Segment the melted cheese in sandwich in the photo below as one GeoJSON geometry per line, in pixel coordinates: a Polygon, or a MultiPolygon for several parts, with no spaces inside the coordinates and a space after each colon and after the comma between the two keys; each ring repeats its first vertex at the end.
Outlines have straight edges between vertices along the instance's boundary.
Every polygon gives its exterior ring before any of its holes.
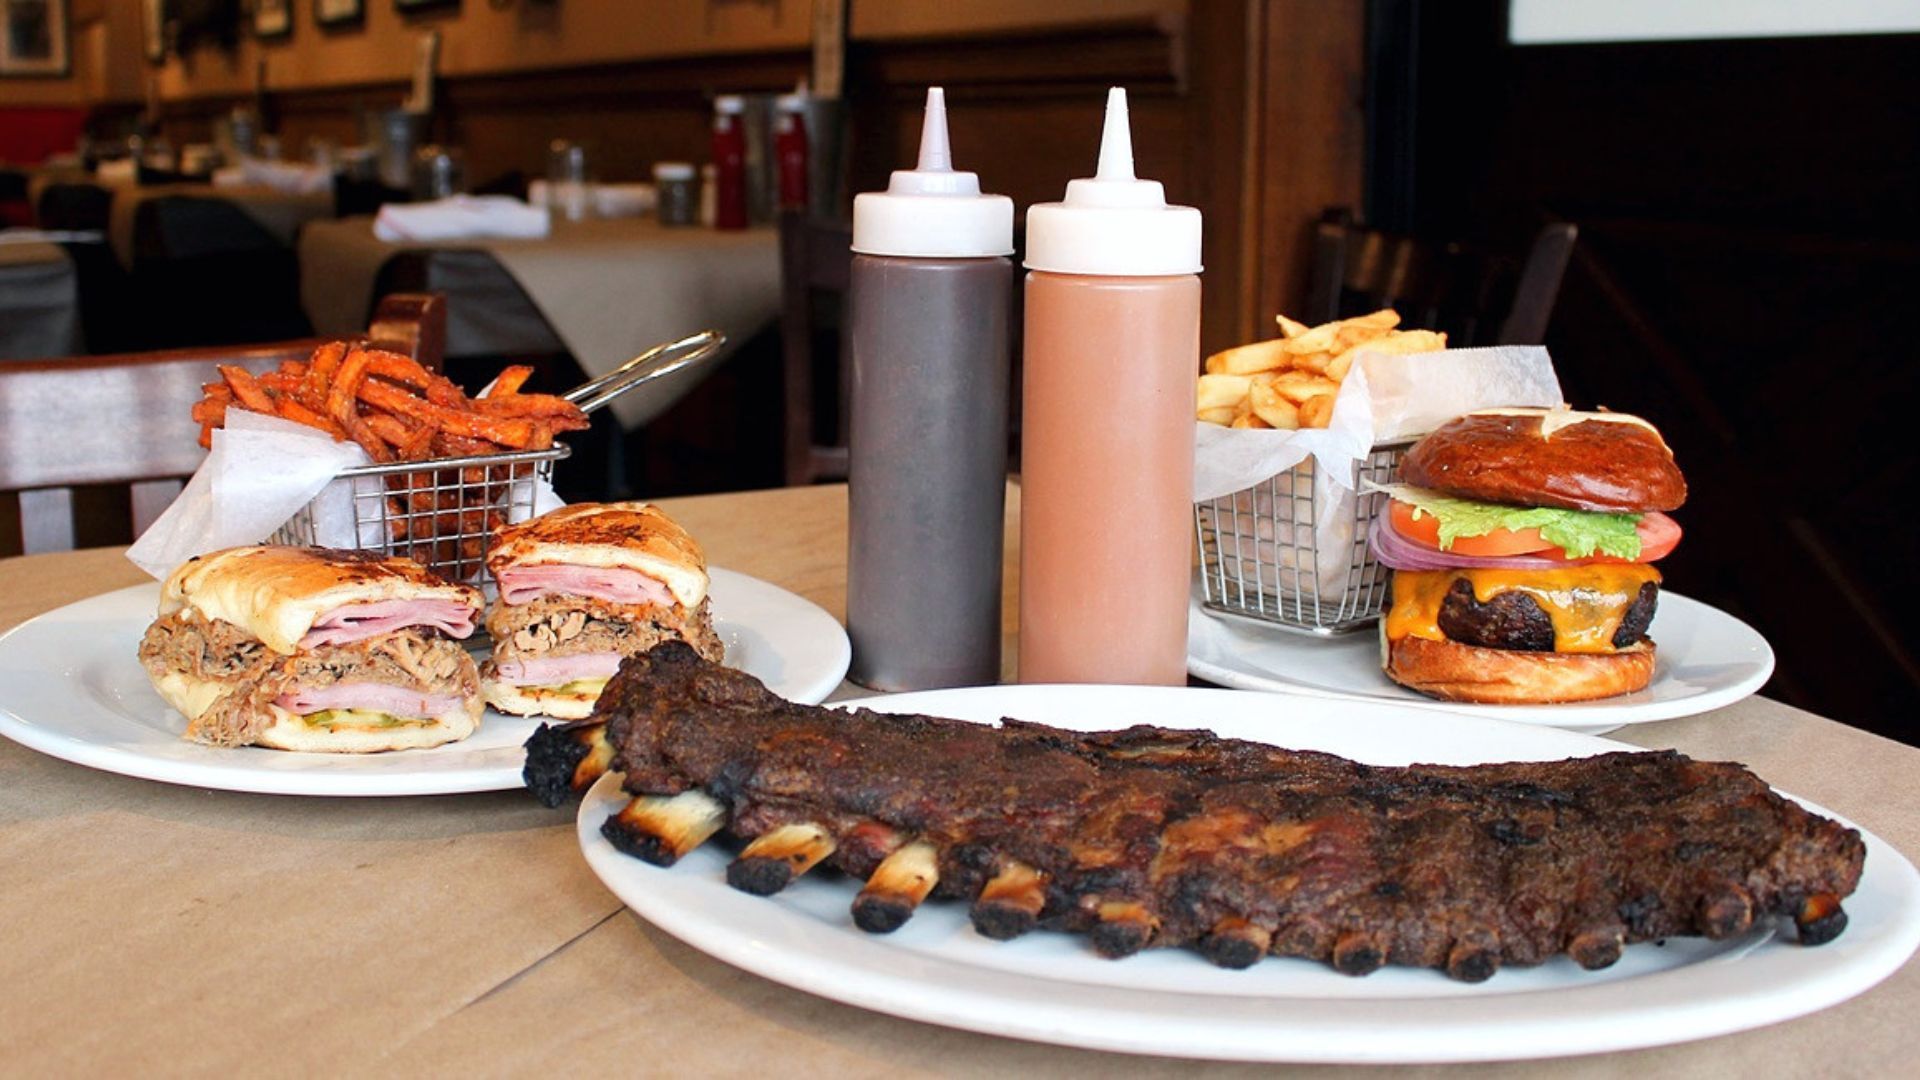
{"type": "Polygon", "coordinates": [[[1644,583],[1661,581],[1660,573],[1650,565],[1635,563],[1606,563],[1544,571],[1476,569],[1394,572],[1391,601],[1384,628],[1388,641],[1414,637],[1437,641],[1448,639],[1437,623],[1443,602],[1456,581],[1468,581],[1478,602],[1485,603],[1506,592],[1519,592],[1531,597],[1549,617],[1555,633],[1555,651],[1569,653],[1616,653],[1612,638],[1644,583]]]}
{"type": "Polygon", "coordinates": [[[1550,440],[1559,430],[1582,423],[1595,422],[1628,424],[1640,427],[1654,435],[1664,445],[1664,440],[1656,428],[1642,418],[1628,414],[1600,411],[1581,411],[1563,406],[1551,409],[1529,407],[1495,408],[1479,410],[1468,415],[1487,416],[1535,417],[1540,419],[1540,437],[1550,440]]]}

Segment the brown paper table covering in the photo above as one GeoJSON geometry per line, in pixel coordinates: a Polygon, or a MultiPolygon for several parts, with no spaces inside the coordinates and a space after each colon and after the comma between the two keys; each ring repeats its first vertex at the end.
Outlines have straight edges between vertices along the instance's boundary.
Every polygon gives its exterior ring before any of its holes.
{"type": "Polygon", "coordinates": [[[291,249],[301,228],[310,222],[331,218],[335,212],[332,193],[296,194],[265,187],[215,187],[204,182],[136,186],[124,185],[114,187],[107,238],[123,267],[132,268],[136,260],[136,223],[144,203],[162,198],[189,198],[223,202],[236,208],[278,244],[291,249]]]}
{"type": "MultiPolygon", "coordinates": [[[[932,1075],[1267,1076],[1273,1069],[1120,1056],[1027,1043],[895,1019],[793,991],[707,958],[627,913],[587,870],[574,838],[572,810],[545,811],[519,792],[429,798],[313,799],[203,791],[98,773],[0,742],[0,1073],[25,1076],[121,1073],[722,1075],[878,1077],[932,1075]]],[[[1855,819],[1906,853],[1920,852],[1920,751],[1759,697],[1705,716],[1629,728],[1615,738],[1747,763],[1776,784],[1855,819]]],[[[1835,1008],[1767,1028],[1683,1045],[1573,1059],[1377,1071],[1394,1076],[1636,1077],[1649,1075],[1866,1077],[1912,1075],[1912,1020],[1920,1010],[1920,964],[1911,962],[1875,989],[1835,1008]]],[[[713,563],[773,581],[844,615],[845,488],[816,487],[663,502],[703,543],[713,563]]],[[[0,629],[72,600],[144,580],[116,549],[0,560],[0,629]]],[[[1289,1069],[1289,1075],[1354,1075],[1361,1069],[1289,1069]]],[[[1008,543],[1009,585],[1018,551],[1008,543]]]]}
{"type": "MultiPolygon", "coordinates": [[[[551,235],[542,239],[470,239],[389,244],[373,236],[371,218],[357,217],[312,224],[300,236],[302,305],[318,334],[347,335],[363,327],[380,269],[401,251],[423,251],[453,259],[485,252],[521,287],[553,332],[589,375],[604,374],[654,344],[710,328],[722,330],[735,347],[779,316],[778,234],[765,228],[734,232],[662,226],[653,217],[555,221],[551,235]]],[[[712,370],[719,357],[619,399],[610,407],[625,426],[636,427],[662,412],[712,370]]],[[[467,309],[486,307],[486,296],[451,292],[449,341],[486,355],[508,354],[539,335],[539,328],[495,327],[495,348],[477,347],[458,324],[473,317],[467,309]]],[[[450,275],[449,282],[481,280],[469,273],[450,275]]]]}
{"type": "Polygon", "coordinates": [[[74,263],[63,248],[51,243],[33,241],[25,242],[0,242],[0,361],[45,359],[72,356],[82,352],[77,276],[74,263]]]}

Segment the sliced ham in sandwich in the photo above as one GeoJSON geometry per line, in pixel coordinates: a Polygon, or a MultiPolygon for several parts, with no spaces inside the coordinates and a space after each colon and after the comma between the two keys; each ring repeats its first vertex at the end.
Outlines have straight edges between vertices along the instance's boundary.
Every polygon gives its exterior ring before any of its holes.
{"type": "Polygon", "coordinates": [[[428,747],[471,735],[482,711],[477,668],[459,641],[472,635],[482,608],[477,589],[445,582],[410,560],[328,549],[265,546],[231,549],[197,557],[177,569],[163,586],[160,614],[141,642],[140,658],[161,695],[187,718],[186,737],[209,744],[326,752],[361,752],[428,747]]]}
{"type": "Polygon", "coordinates": [[[505,712],[573,719],[589,716],[602,688],[625,658],[669,638],[686,641],[705,657],[718,662],[725,652],[712,626],[706,566],[698,544],[676,523],[652,504],[577,504],[497,531],[487,564],[500,590],[485,622],[495,644],[492,658],[481,668],[482,690],[489,704],[505,712]]]}

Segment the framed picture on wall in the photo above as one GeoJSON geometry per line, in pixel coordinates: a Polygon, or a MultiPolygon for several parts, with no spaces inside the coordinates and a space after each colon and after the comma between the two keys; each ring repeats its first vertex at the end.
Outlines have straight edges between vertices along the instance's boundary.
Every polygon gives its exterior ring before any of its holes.
{"type": "Polygon", "coordinates": [[[364,0],[313,0],[313,14],[316,24],[325,27],[334,27],[356,25],[364,20],[364,0]]]}
{"type": "Polygon", "coordinates": [[[64,77],[70,73],[70,50],[67,0],[0,0],[0,77],[64,77]]]}
{"type": "Polygon", "coordinates": [[[291,36],[293,20],[292,10],[293,0],[253,0],[252,15],[252,26],[254,37],[261,39],[282,39],[291,36]]]}
{"type": "Polygon", "coordinates": [[[459,6],[460,0],[393,0],[394,8],[401,13],[414,13],[446,8],[455,8],[459,6]]]}

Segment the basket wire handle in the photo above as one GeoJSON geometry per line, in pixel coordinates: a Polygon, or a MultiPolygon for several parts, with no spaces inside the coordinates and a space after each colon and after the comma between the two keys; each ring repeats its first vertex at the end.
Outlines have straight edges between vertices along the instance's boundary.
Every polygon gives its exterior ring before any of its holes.
{"type": "Polygon", "coordinates": [[[579,406],[583,412],[593,412],[635,387],[698,363],[716,354],[726,343],[726,334],[710,329],[676,340],[653,346],[614,370],[560,395],[579,406]]]}

